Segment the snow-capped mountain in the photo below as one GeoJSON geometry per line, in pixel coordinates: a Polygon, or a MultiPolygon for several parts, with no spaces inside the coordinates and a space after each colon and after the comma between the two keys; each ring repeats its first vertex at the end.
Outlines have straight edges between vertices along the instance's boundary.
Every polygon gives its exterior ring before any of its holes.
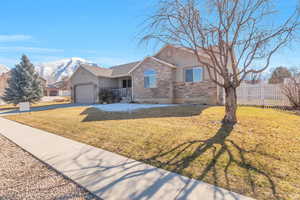
{"type": "Polygon", "coordinates": [[[45,63],[37,64],[36,67],[36,71],[44,78],[50,83],[56,82],[62,80],[62,78],[66,77],[70,77],[76,70],[79,66],[81,64],[90,64],[95,65],[97,64],[90,63],[87,61],[81,58],[72,57],[72,58],[63,59],[55,61],[45,63]]]}
{"type": "Polygon", "coordinates": [[[9,71],[8,67],[4,66],[6,65],[0,64],[0,75],[3,73],[5,73],[9,71]]]}

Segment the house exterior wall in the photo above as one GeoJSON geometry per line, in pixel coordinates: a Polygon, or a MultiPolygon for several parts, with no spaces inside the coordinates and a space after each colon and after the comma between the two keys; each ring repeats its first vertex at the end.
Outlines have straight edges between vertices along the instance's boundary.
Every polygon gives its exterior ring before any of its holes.
{"type": "Polygon", "coordinates": [[[136,69],[132,72],[133,96],[134,101],[145,103],[173,103],[174,98],[174,94],[173,81],[175,77],[175,70],[172,68],[164,65],[158,62],[148,58],[136,69]],[[144,71],[148,69],[155,69],[157,74],[156,79],[156,88],[144,88],[144,71]]]}
{"type": "Polygon", "coordinates": [[[117,88],[118,86],[118,79],[112,78],[99,77],[99,87],[102,88],[117,88]]]}
{"type": "Polygon", "coordinates": [[[196,83],[178,82],[174,83],[174,103],[191,103],[204,104],[213,105],[218,104],[217,97],[217,85],[212,82],[208,81],[204,81],[202,82],[196,83]]]}
{"type": "Polygon", "coordinates": [[[75,102],[75,95],[76,87],[80,85],[84,85],[91,84],[94,86],[94,101],[95,103],[98,102],[99,81],[98,77],[97,77],[88,71],[83,68],[78,68],[78,69],[73,75],[71,78],[71,86],[72,84],[71,91],[71,96],[72,102],[75,102]]]}
{"type": "MultiPolygon", "coordinates": [[[[159,59],[163,60],[172,64],[176,66],[176,75],[174,81],[174,103],[190,103],[207,104],[212,105],[220,103],[219,97],[217,85],[210,80],[209,75],[207,69],[203,66],[203,81],[195,83],[185,82],[185,69],[196,67],[201,67],[201,65],[198,61],[196,57],[191,53],[181,49],[172,47],[167,47],[155,56],[159,59]]],[[[208,58],[203,57],[204,60],[208,58]]]]}
{"type": "MultiPolygon", "coordinates": [[[[98,93],[100,88],[122,88],[122,79],[132,77],[132,96],[134,101],[145,103],[192,103],[213,105],[222,103],[223,94],[223,90],[212,81],[210,79],[207,69],[200,65],[195,55],[192,53],[180,48],[170,46],[165,48],[155,56],[157,59],[149,57],[144,60],[141,64],[125,77],[117,78],[110,78],[98,77],[89,72],[85,69],[79,69],[73,76],[71,81],[73,87],[79,84],[93,84],[95,87],[95,96],[97,97],[94,102],[98,102],[98,93]],[[203,67],[203,74],[202,81],[193,83],[185,82],[185,69],[191,68],[193,67],[203,67]],[[147,69],[154,69],[157,73],[157,88],[144,88],[144,71],[147,69]],[[177,67],[175,68],[165,63],[169,63],[177,67]],[[165,61],[161,63],[159,60],[165,61]]],[[[72,96],[74,99],[74,87],[72,89],[72,96]]],[[[201,59],[207,59],[204,55],[201,59]]]]}
{"type": "MultiPolygon", "coordinates": [[[[201,65],[198,61],[196,57],[192,53],[188,52],[187,51],[172,47],[168,47],[170,48],[166,48],[157,55],[154,57],[156,57],[161,60],[165,61],[174,65],[177,67],[176,72],[176,78],[175,82],[183,82],[184,80],[184,69],[199,66],[201,67],[201,65]]],[[[203,76],[204,80],[209,80],[209,75],[207,70],[204,66],[203,69],[203,76]]]]}
{"type": "Polygon", "coordinates": [[[58,88],[47,88],[46,91],[46,96],[58,96],[59,90],[58,88]]]}

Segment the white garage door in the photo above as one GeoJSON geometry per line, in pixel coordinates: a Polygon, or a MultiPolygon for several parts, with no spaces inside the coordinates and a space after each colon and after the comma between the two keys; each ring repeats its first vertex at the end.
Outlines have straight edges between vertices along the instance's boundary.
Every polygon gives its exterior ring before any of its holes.
{"type": "Polygon", "coordinates": [[[94,100],[94,86],[92,85],[80,85],[76,87],[75,96],[76,94],[76,103],[81,103],[88,104],[95,103],[94,100]]]}

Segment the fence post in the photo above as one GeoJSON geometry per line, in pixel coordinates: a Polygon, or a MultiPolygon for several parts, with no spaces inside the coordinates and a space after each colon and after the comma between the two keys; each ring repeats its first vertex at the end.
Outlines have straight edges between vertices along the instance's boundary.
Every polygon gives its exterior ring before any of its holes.
{"type": "Polygon", "coordinates": [[[261,84],[261,93],[262,105],[265,106],[265,97],[264,84],[261,84]]]}

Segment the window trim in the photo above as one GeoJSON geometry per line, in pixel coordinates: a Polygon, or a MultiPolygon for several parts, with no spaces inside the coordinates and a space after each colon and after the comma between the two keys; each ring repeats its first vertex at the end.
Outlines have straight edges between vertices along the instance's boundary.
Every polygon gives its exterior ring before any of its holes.
{"type": "Polygon", "coordinates": [[[188,67],[184,68],[184,71],[183,76],[184,82],[191,83],[196,83],[203,82],[204,80],[204,68],[201,66],[196,66],[192,67],[188,67]],[[202,78],[198,81],[194,81],[194,77],[195,77],[194,73],[194,69],[201,69],[201,77],[199,78],[202,78]],[[186,76],[186,71],[188,70],[193,70],[193,81],[187,81],[186,76]]]}

